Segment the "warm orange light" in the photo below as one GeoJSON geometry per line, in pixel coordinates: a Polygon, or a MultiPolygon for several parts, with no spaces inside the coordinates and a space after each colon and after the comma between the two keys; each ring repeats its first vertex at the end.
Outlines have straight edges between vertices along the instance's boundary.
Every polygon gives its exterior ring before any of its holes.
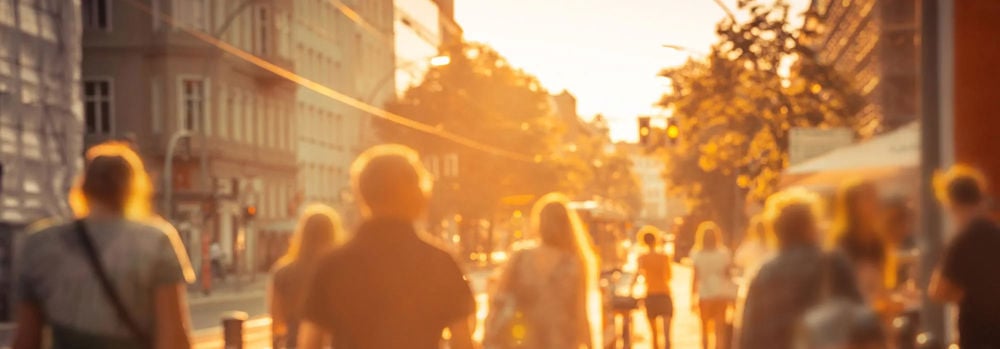
{"type": "Polygon", "coordinates": [[[679,134],[679,128],[675,125],[672,125],[668,126],[666,131],[668,138],[673,139],[674,139],[678,138],[679,134]]]}
{"type": "Polygon", "coordinates": [[[640,130],[640,135],[643,136],[648,136],[650,133],[650,129],[647,127],[642,127],[640,130]]]}
{"type": "Polygon", "coordinates": [[[247,209],[247,214],[250,216],[255,216],[257,212],[257,210],[255,206],[248,206],[247,209]]]}
{"type": "Polygon", "coordinates": [[[431,66],[435,67],[439,67],[448,65],[452,62],[450,56],[444,55],[440,55],[442,56],[436,56],[431,58],[429,62],[431,66]]]}

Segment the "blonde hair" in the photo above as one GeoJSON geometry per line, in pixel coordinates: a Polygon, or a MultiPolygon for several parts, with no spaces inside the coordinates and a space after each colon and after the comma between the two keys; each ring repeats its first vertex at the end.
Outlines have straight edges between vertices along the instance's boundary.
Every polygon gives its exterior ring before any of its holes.
{"type": "MultiPolygon", "coordinates": [[[[88,165],[99,157],[116,157],[127,163],[131,171],[131,177],[129,181],[128,196],[125,200],[123,213],[126,218],[138,220],[146,220],[154,217],[151,201],[153,187],[142,161],[138,154],[132,149],[128,143],[116,141],[109,141],[94,146],[88,149],[85,155],[85,160],[88,165]]],[[[75,217],[80,218],[87,216],[91,210],[88,200],[83,188],[84,184],[84,174],[79,174],[75,180],[68,194],[69,203],[75,217]]]]}
{"type": "Polygon", "coordinates": [[[711,234],[715,241],[715,249],[720,250],[725,250],[726,248],[720,227],[714,221],[705,221],[698,225],[695,238],[695,242],[691,250],[692,253],[703,251],[705,246],[705,241],[706,235],[711,234]]]}
{"type": "Polygon", "coordinates": [[[646,244],[646,236],[652,236],[653,241],[652,245],[647,244],[650,249],[651,250],[658,246],[662,245],[661,231],[654,226],[646,225],[639,229],[636,237],[637,241],[641,242],[646,244]]]}
{"type": "Polygon", "coordinates": [[[821,219],[823,210],[820,199],[816,194],[801,187],[793,187],[780,192],[773,195],[766,200],[763,218],[770,235],[776,239],[779,246],[786,246],[791,243],[790,236],[785,230],[792,227],[787,226],[799,221],[800,215],[808,215],[814,225],[818,225],[811,228],[817,229],[821,219]]]}
{"type": "Polygon", "coordinates": [[[342,244],[346,238],[339,214],[332,208],[324,204],[315,203],[307,205],[300,216],[286,252],[278,261],[277,265],[286,265],[299,260],[316,258],[323,251],[342,244]],[[330,229],[326,231],[308,231],[309,222],[317,217],[324,217],[330,222],[330,229]]]}
{"type": "Polygon", "coordinates": [[[601,301],[597,285],[598,261],[590,236],[577,213],[568,207],[569,200],[565,195],[558,193],[549,193],[537,200],[532,209],[532,220],[534,228],[542,240],[542,244],[562,249],[577,256],[586,292],[586,307],[593,343],[599,343],[600,336],[599,327],[601,320],[601,301]]]}
{"type": "Polygon", "coordinates": [[[933,186],[935,190],[935,195],[938,201],[946,205],[953,205],[952,199],[949,194],[949,186],[955,181],[959,179],[968,179],[974,181],[977,185],[980,191],[981,199],[985,199],[988,189],[986,177],[981,171],[967,164],[957,164],[950,167],[946,172],[936,171],[933,177],[933,186]]]}

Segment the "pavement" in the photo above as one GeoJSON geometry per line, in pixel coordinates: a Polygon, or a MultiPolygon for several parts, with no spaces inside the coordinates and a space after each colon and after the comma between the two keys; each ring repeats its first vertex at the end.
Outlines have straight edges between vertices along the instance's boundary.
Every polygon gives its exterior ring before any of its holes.
{"type": "Polygon", "coordinates": [[[220,326],[222,317],[226,312],[235,311],[246,312],[251,319],[267,315],[266,298],[266,283],[269,277],[265,274],[257,274],[255,275],[247,275],[240,278],[232,277],[223,282],[216,282],[211,293],[207,295],[201,292],[200,288],[192,287],[188,294],[188,301],[192,322],[192,328],[197,331],[220,326]]]}
{"type": "MultiPolygon", "coordinates": [[[[246,312],[251,320],[246,323],[244,332],[245,348],[270,348],[270,320],[267,316],[265,287],[267,276],[263,274],[243,279],[238,282],[232,281],[221,284],[207,297],[199,291],[193,291],[188,295],[194,332],[195,348],[223,348],[221,322],[224,313],[235,310],[246,312]]],[[[672,349],[697,349],[701,347],[700,334],[700,323],[696,314],[691,312],[690,286],[692,274],[691,267],[675,263],[673,267],[673,278],[671,283],[674,305],[674,316],[672,322],[672,349]]],[[[488,291],[491,277],[495,275],[495,270],[481,269],[470,272],[468,277],[472,288],[476,295],[478,328],[474,335],[477,340],[482,338],[482,322],[488,312],[488,291]]],[[[632,336],[634,349],[654,349],[651,343],[650,328],[642,308],[632,314],[633,320],[632,336]]]]}

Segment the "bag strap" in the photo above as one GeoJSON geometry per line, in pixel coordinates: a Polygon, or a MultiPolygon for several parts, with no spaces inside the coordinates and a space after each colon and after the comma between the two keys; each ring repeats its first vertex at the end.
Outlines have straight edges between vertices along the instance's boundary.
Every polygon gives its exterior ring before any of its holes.
{"type": "Polygon", "coordinates": [[[135,338],[142,343],[147,345],[151,344],[150,337],[141,328],[129,312],[117,291],[111,282],[103,265],[100,260],[98,253],[83,220],[75,220],[76,232],[85,250],[89,264],[101,285],[102,290],[105,296],[114,309],[119,320],[125,325],[135,338]]]}

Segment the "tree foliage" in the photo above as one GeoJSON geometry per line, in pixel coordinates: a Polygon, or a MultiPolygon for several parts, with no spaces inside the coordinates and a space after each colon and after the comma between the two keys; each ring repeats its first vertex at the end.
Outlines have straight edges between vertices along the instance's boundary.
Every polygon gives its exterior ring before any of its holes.
{"type": "Polygon", "coordinates": [[[794,127],[848,127],[857,131],[865,126],[855,117],[864,106],[864,100],[833,68],[820,63],[811,47],[803,42],[808,33],[790,24],[791,12],[787,3],[780,0],[765,4],[755,0],[740,0],[739,9],[749,15],[747,21],[737,22],[727,19],[719,23],[717,29],[718,39],[709,56],[702,60],[690,60],[683,66],[664,69],[661,74],[671,80],[670,91],[663,96],[660,105],[671,112],[680,129],[680,136],[676,145],[666,150],[668,183],[675,192],[688,198],[694,211],[702,216],[713,218],[732,228],[740,224],[744,199],[761,201],[775,191],[782,170],[788,165],[789,130],[794,127]]]}
{"type": "Polygon", "coordinates": [[[470,219],[487,219],[511,205],[507,199],[514,197],[537,197],[549,191],[561,191],[571,196],[596,195],[624,198],[638,193],[638,187],[631,175],[630,167],[623,165],[621,158],[595,151],[608,139],[593,135],[581,136],[577,139],[567,139],[567,128],[574,126],[554,116],[549,95],[536,78],[512,66],[496,51],[486,45],[470,43],[447,52],[451,58],[450,64],[430,69],[420,84],[410,88],[401,100],[389,105],[390,111],[487,145],[529,156],[533,161],[516,160],[467,147],[439,137],[386,122],[375,124],[383,140],[408,145],[418,150],[425,158],[458,155],[458,176],[438,178],[431,210],[439,214],[459,214],[470,219]],[[621,184],[597,184],[592,181],[602,179],[619,180],[621,184]],[[609,166],[593,166],[596,160],[598,164],[609,166]]]}

